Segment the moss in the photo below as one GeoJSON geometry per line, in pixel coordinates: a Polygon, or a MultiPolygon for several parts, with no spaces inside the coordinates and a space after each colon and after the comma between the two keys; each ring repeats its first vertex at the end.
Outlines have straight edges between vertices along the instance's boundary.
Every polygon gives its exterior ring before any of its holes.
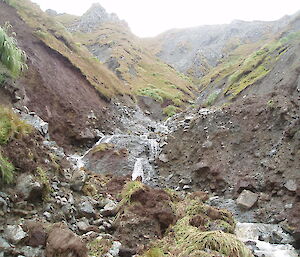
{"type": "Polygon", "coordinates": [[[100,152],[109,151],[107,150],[112,150],[114,149],[114,145],[112,144],[106,143],[103,143],[96,145],[92,150],[93,153],[100,152]]]}
{"type": "Polygon", "coordinates": [[[121,193],[122,201],[121,199],[120,205],[123,206],[130,203],[131,201],[131,196],[136,192],[139,190],[144,188],[144,186],[142,182],[138,181],[131,181],[126,183],[121,193]]]}
{"type": "Polygon", "coordinates": [[[14,178],[15,168],[13,164],[9,162],[7,158],[3,156],[1,152],[0,153],[0,164],[1,182],[4,184],[10,184],[13,182],[14,178]]]}
{"type": "Polygon", "coordinates": [[[92,197],[97,196],[98,192],[98,191],[95,185],[91,184],[88,182],[86,183],[85,184],[82,189],[82,191],[84,194],[85,195],[90,196],[92,197]]]}
{"type": "Polygon", "coordinates": [[[162,257],[166,256],[160,248],[152,248],[148,250],[143,256],[144,257],[162,257]]]}
{"type": "Polygon", "coordinates": [[[52,187],[51,187],[49,178],[46,172],[43,168],[39,167],[36,170],[37,176],[38,174],[38,179],[43,186],[43,198],[44,200],[48,200],[49,198],[49,196],[52,191],[52,187]]]}
{"type": "Polygon", "coordinates": [[[11,139],[15,138],[19,138],[25,135],[27,135],[32,131],[32,127],[20,119],[17,114],[16,114],[11,110],[7,108],[0,106],[0,145],[3,145],[8,143],[11,139]]]}
{"type": "Polygon", "coordinates": [[[163,112],[166,116],[171,117],[175,115],[179,110],[179,108],[173,105],[171,105],[167,106],[167,107],[163,109],[163,112]]]}

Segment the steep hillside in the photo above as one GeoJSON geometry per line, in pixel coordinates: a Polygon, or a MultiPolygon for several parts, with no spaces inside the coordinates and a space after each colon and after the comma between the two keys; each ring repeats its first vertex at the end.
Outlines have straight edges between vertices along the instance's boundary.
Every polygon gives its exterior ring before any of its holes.
{"type": "Polygon", "coordinates": [[[97,140],[98,130],[111,130],[111,122],[113,114],[108,114],[109,103],[108,98],[113,95],[121,94],[125,86],[108,70],[98,64],[95,69],[89,69],[94,66],[92,56],[80,48],[70,49],[76,45],[64,38],[64,30],[58,32],[57,25],[46,17],[37,7],[26,1],[21,1],[6,3],[0,0],[0,23],[2,27],[8,21],[12,26],[12,30],[16,33],[19,46],[24,50],[27,56],[27,62],[28,68],[14,86],[8,80],[5,92],[11,96],[13,102],[22,99],[19,103],[20,109],[24,105],[50,123],[50,133],[52,138],[62,145],[71,145],[97,140]],[[46,29],[45,25],[46,19],[53,26],[46,29]],[[83,71],[84,67],[88,68],[89,75],[83,71]],[[17,98],[13,95],[17,90],[17,98]]]}
{"type": "Polygon", "coordinates": [[[249,51],[253,51],[263,45],[265,41],[271,38],[277,33],[281,31],[294,17],[286,16],[278,21],[268,22],[259,21],[249,22],[241,21],[237,20],[227,25],[209,25],[192,28],[171,30],[164,33],[155,38],[147,40],[148,45],[157,56],[180,71],[195,78],[201,78],[220,63],[225,58],[237,47],[246,44],[248,49],[244,49],[245,53],[241,52],[239,53],[246,56],[249,51]]]}
{"type": "Polygon", "coordinates": [[[189,100],[193,100],[196,89],[188,78],[162,62],[157,58],[151,54],[149,50],[143,46],[142,41],[131,33],[130,29],[124,21],[120,21],[115,15],[108,14],[99,4],[95,4],[81,17],[76,17],[65,14],[55,16],[57,20],[63,23],[73,35],[79,43],[87,47],[92,54],[102,63],[103,63],[118,76],[119,79],[129,86],[132,92],[136,95],[151,97],[164,107],[172,105],[174,110],[178,107],[185,105],[189,100]]]}

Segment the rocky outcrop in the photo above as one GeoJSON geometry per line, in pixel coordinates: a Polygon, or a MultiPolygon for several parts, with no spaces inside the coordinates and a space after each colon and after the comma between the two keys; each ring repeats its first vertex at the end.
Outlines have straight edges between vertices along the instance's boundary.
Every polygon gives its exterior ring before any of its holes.
{"type": "Polygon", "coordinates": [[[70,26],[69,29],[71,31],[79,31],[87,33],[92,31],[103,24],[104,23],[119,23],[125,26],[127,26],[126,22],[125,21],[121,21],[115,13],[107,13],[105,9],[98,3],[94,3],[87,12],[84,13],[80,18],[80,19],[70,26]]]}

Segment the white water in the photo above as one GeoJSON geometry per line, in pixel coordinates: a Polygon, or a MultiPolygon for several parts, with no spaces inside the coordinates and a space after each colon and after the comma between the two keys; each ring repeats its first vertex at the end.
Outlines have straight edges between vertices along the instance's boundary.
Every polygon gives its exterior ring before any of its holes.
{"type": "Polygon", "coordinates": [[[245,242],[252,242],[256,244],[257,249],[253,251],[255,252],[256,256],[261,257],[298,257],[298,254],[292,245],[288,244],[293,241],[292,237],[284,232],[279,225],[268,224],[252,223],[238,223],[236,226],[235,234],[241,241],[245,242]],[[260,241],[262,235],[267,238],[268,235],[272,235],[272,233],[276,233],[282,237],[282,244],[272,244],[266,241],[260,241]]]}

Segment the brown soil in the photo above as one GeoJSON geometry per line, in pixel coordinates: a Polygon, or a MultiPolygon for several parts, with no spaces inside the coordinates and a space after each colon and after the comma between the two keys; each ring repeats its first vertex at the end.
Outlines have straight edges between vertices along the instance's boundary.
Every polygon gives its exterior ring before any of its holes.
{"type": "MultiPolygon", "coordinates": [[[[296,157],[299,153],[300,146],[299,135],[299,100],[290,96],[289,91],[285,89],[281,92],[261,97],[253,97],[236,103],[206,116],[198,114],[198,109],[192,111],[195,117],[189,125],[189,129],[179,129],[170,136],[167,144],[163,150],[169,161],[165,163],[160,162],[160,174],[167,176],[171,174],[176,174],[173,178],[173,184],[178,185],[179,180],[183,177],[192,177],[193,189],[207,190],[211,192],[216,192],[220,195],[224,195],[230,198],[235,197],[244,189],[248,189],[258,193],[265,192],[269,197],[270,201],[260,201],[258,208],[265,209],[257,213],[258,218],[265,223],[271,220],[279,222],[289,215],[290,210],[283,211],[284,206],[298,201],[295,191],[289,191],[284,184],[289,180],[295,181],[299,189],[300,183],[300,160],[296,157]]],[[[185,115],[191,115],[188,113],[181,116],[183,120],[185,115]]]]}
{"type": "Polygon", "coordinates": [[[53,226],[50,232],[47,240],[46,253],[46,257],[62,257],[66,256],[73,257],[87,257],[87,249],[85,245],[76,234],[75,234],[64,225],[60,224],[58,224],[53,226]]]}
{"type": "Polygon", "coordinates": [[[26,53],[28,58],[27,63],[29,68],[19,82],[24,95],[23,104],[27,106],[31,111],[35,111],[41,118],[48,122],[50,126],[50,135],[60,145],[77,145],[85,142],[89,139],[95,142],[94,135],[86,129],[96,127],[101,130],[110,130],[111,126],[110,122],[113,118],[113,114],[109,110],[109,103],[100,98],[96,90],[92,87],[78,70],[72,66],[68,60],[48,47],[33,35],[33,31],[17,14],[15,9],[0,1],[0,25],[8,21],[12,24],[13,29],[16,33],[18,42],[20,46],[26,53]],[[97,119],[87,118],[92,109],[97,119]]]}

